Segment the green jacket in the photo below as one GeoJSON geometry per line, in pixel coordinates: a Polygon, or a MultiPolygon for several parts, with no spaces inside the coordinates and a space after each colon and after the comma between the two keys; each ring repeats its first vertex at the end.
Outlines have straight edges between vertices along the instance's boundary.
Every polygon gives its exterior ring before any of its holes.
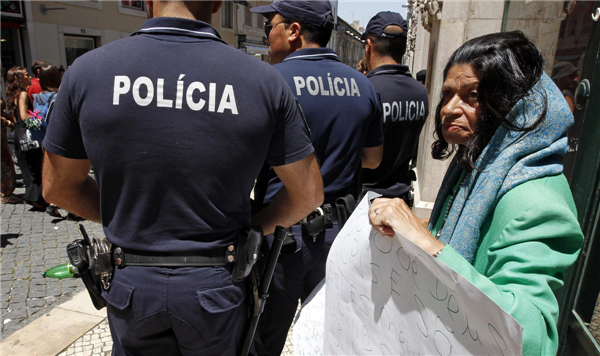
{"type": "Polygon", "coordinates": [[[523,327],[523,355],[555,355],[558,347],[557,325],[559,308],[555,293],[561,287],[567,270],[576,260],[582,245],[583,238],[571,192],[565,177],[561,175],[546,177],[526,182],[512,189],[501,198],[495,209],[483,225],[481,237],[475,259],[472,265],[449,246],[445,247],[437,258],[470,281],[503,309],[515,318],[523,327]]]}

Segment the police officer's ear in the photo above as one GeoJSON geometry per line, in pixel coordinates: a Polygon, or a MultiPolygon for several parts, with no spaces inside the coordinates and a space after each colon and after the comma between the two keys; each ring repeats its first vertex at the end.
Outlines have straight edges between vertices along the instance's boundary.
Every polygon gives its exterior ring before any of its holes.
{"type": "Polygon", "coordinates": [[[373,47],[373,43],[371,39],[369,38],[367,38],[365,42],[365,55],[368,56],[372,55],[373,47]]]}
{"type": "Polygon", "coordinates": [[[213,1],[212,12],[214,14],[218,12],[222,5],[223,1],[221,0],[219,1],[213,1]]]}
{"type": "Polygon", "coordinates": [[[289,38],[290,43],[291,42],[296,42],[294,41],[300,40],[300,37],[302,33],[302,29],[300,24],[298,22],[294,22],[289,26],[289,30],[291,31],[289,38]]]}
{"type": "Polygon", "coordinates": [[[151,0],[145,0],[146,4],[147,15],[149,19],[153,18],[153,16],[154,2],[151,0]]]}
{"type": "Polygon", "coordinates": [[[372,63],[371,63],[374,52],[374,46],[372,40],[369,38],[367,38],[364,43],[365,49],[365,62],[364,62],[366,67],[369,72],[373,69],[372,67],[372,63]]]}

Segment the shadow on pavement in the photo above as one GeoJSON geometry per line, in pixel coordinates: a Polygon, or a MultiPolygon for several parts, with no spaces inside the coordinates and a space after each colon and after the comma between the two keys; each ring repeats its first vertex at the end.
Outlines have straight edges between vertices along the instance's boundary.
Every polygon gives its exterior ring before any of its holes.
{"type": "Polygon", "coordinates": [[[7,240],[19,238],[18,237],[22,234],[8,233],[10,234],[2,234],[1,237],[1,248],[5,248],[8,245],[12,245],[14,244],[7,240]]]}

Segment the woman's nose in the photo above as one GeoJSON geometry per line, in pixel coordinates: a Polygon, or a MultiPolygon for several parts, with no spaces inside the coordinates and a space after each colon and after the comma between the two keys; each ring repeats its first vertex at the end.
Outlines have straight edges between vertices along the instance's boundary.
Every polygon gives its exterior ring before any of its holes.
{"type": "Polygon", "coordinates": [[[450,117],[463,115],[461,110],[460,107],[461,100],[459,96],[455,94],[447,103],[442,106],[441,111],[440,113],[442,117],[450,117]]]}

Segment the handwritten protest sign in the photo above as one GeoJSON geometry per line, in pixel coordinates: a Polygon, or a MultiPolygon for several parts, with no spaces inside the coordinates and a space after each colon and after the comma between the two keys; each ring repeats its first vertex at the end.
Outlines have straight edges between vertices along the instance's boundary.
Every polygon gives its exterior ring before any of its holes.
{"type": "MultiPolygon", "coordinates": [[[[368,220],[368,195],[359,205],[336,239],[328,256],[325,289],[325,309],[321,310],[306,305],[303,310],[311,310],[309,323],[304,327],[319,327],[318,316],[324,314],[323,345],[319,344],[318,332],[313,331],[309,338],[306,333],[294,345],[296,354],[351,355],[458,355],[462,354],[485,355],[511,355],[522,354],[522,327],[509,315],[463,277],[398,234],[393,238],[379,235],[370,226],[368,220]]],[[[318,294],[311,303],[323,303],[318,294]]],[[[305,315],[301,316],[294,328],[298,327],[305,315]]]]}
{"type": "Polygon", "coordinates": [[[293,336],[294,354],[298,356],[323,355],[324,322],[325,312],[325,290],[324,285],[325,279],[321,284],[315,288],[312,295],[303,303],[301,311],[298,315],[293,327],[293,336]]]}

